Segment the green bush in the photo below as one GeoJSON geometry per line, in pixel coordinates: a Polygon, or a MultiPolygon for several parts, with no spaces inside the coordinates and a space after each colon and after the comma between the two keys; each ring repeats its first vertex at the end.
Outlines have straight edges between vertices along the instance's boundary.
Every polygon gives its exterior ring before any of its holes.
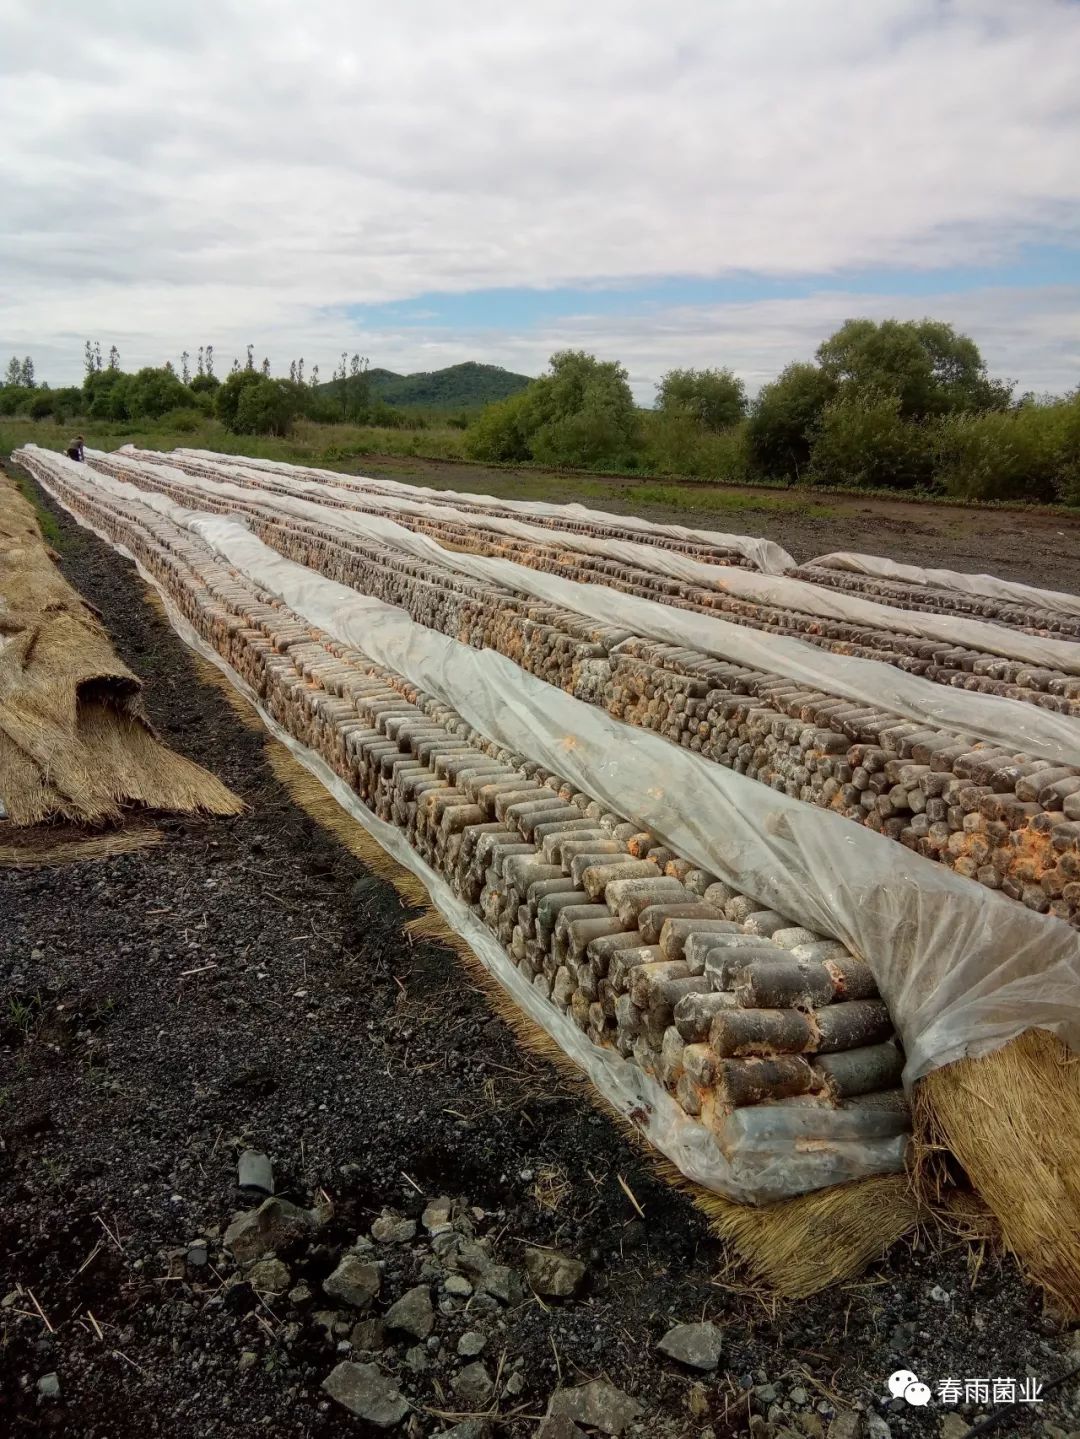
{"type": "Polygon", "coordinates": [[[265,378],[260,375],[257,382],[243,387],[239,396],[234,428],[237,433],[282,436],[288,435],[298,411],[298,400],[288,383],[265,378]]]}
{"type": "Polygon", "coordinates": [[[705,431],[697,420],[685,414],[656,411],[643,416],[643,450],[640,467],[648,472],[721,480],[734,483],[746,481],[749,477],[749,459],[745,425],[734,426],[715,434],[705,431]]]}
{"type": "Polygon", "coordinates": [[[940,423],[936,435],[937,475],[947,493],[961,499],[1079,503],[1080,497],[1080,397],[1047,405],[1025,404],[1003,413],[953,415],[940,423]]]}
{"type": "Polygon", "coordinates": [[[524,461],[531,457],[525,427],[525,391],[486,407],[468,428],[465,434],[465,452],[468,457],[475,460],[498,463],[524,461]]]}
{"type": "Polygon", "coordinates": [[[750,460],[764,475],[775,478],[806,479],[805,472],[810,462],[812,438],[820,423],[824,410],[837,393],[837,382],[821,368],[807,363],[793,363],[784,369],[774,382],[763,387],[758,396],[747,424],[746,436],[750,460]]]}
{"type": "Polygon", "coordinates": [[[246,389],[264,382],[264,378],[258,370],[241,369],[233,372],[218,388],[214,394],[214,411],[216,416],[228,430],[238,433],[238,411],[242,395],[246,389]]]}
{"type": "Polygon", "coordinates": [[[910,489],[930,486],[933,470],[933,447],[926,426],[902,419],[900,397],[894,394],[853,393],[837,398],[825,408],[813,439],[810,479],[815,484],[910,489]]]}
{"type": "Polygon", "coordinates": [[[203,428],[206,422],[206,413],[199,408],[189,407],[170,411],[160,417],[160,429],[168,431],[174,431],[180,434],[189,434],[197,432],[203,428]]]}
{"type": "Polygon", "coordinates": [[[32,420],[41,420],[54,415],[61,419],[63,415],[57,413],[56,399],[52,391],[34,391],[27,412],[32,420]]]}
{"type": "Polygon", "coordinates": [[[745,384],[729,369],[674,369],[665,374],[658,387],[657,408],[669,416],[687,416],[704,428],[716,432],[732,427],[744,417],[746,412],[745,384]]]}
{"type": "Polygon", "coordinates": [[[170,410],[192,406],[194,398],[190,389],[183,384],[172,371],[164,368],[145,367],[133,375],[127,376],[122,383],[123,399],[128,418],[133,420],[144,419],[157,419],[170,410]]]}

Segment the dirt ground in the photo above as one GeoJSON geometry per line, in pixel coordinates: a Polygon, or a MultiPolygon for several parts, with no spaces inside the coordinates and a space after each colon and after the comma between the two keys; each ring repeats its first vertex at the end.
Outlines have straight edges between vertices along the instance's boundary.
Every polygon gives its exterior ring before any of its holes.
{"type": "MultiPolygon", "coordinates": [[[[1080,1364],[1078,1336],[1059,1325],[1008,1260],[930,1234],[901,1247],[859,1281],[801,1303],[779,1303],[750,1286],[691,1203],[657,1179],[647,1160],[551,1066],[523,1052],[448,949],[406,940],[399,897],[294,805],[267,762],[267,743],[201,675],[128,564],[42,497],[55,516],[65,576],[100,610],[121,657],[145,680],[149,713],[167,743],[219,774],[250,806],[242,817],[205,823],[163,819],[157,848],[91,863],[0,872],[0,1432],[114,1439],[403,1434],[515,1439],[534,1434],[555,1390],[606,1379],[641,1406],[626,1434],[695,1439],[962,1434],[987,1403],[941,1404],[935,1389],[946,1378],[1031,1378],[1048,1385],[1080,1364]],[[318,1215],[276,1249],[285,1266],[260,1293],[241,1277],[221,1247],[226,1225],[254,1202],[236,1190],[238,1152],[250,1146],[272,1158],[277,1193],[318,1215]],[[350,1356],[378,1364],[403,1392],[410,1415],[388,1432],[351,1415],[321,1389],[327,1374],[350,1356]],[[574,1298],[538,1298],[522,1280],[528,1245],[549,1246],[584,1263],[584,1278],[574,1298]],[[705,1319],[722,1331],[720,1366],[698,1374],[655,1349],[671,1325],[705,1319]],[[329,1296],[321,1285],[351,1249],[383,1264],[380,1296],[363,1312],[329,1296]],[[355,1325],[417,1286],[428,1286],[435,1307],[429,1336],[355,1325]],[[439,1195],[453,1200],[451,1242],[479,1244],[494,1268],[469,1283],[447,1257],[447,1236],[422,1221],[439,1195]],[[935,1390],[926,1410],[888,1396],[887,1376],[907,1368],[935,1390]],[[386,1209],[405,1221],[390,1243],[368,1237],[386,1209]]],[[[1080,1374],[1034,1405],[1009,1408],[998,1434],[1060,1436],[1080,1427],[1080,1374]]],[[[1026,578],[1047,578],[1032,529],[1026,578]]]]}
{"type": "Polygon", "coordinates": [[[417,485],[560,503],[577,501],[599,509],[700,528],[763,536],[784,546],[801,564],[832,551],[854,550],[930,567],[993,573],[1003,578],[1072,591],[1080,587],[1080,518],[1035,508],[1007,509],[885,500],[865,496],[747,486],[739,487],[496,468],[416,458],[370,456],[348,467],[358,473],[384,476],[417,485]]]}

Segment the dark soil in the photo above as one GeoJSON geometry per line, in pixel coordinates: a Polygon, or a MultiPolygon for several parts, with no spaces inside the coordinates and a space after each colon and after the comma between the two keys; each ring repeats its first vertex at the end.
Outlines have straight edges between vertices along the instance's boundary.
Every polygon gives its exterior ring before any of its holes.
{"type": "MultiPolygon", "coordinates": [[[[312,1311],[336,1308],[319,1284],[386,1207],[418,1219],[428,1198],[452,1196],[501,1262],[520,1272],[527,1242],[555,1246],[588,1265],[580,1298],[478,1305],[440,1296],[426,1373],[402,1335],[376,1357],[416,1408],[396,1433],[435,1434],[451,1426],[430,1412],[469,1410],[452,1388],[458,1335],[470,1328],[489,1334],[483,1362],[519,1390],[497,1399],[500,1437],[531,1435],[554,1389],[603,1375],[644,1406],[637,1435],[723,1439],[747,1432],[822,1436],[835,1412],[856,1404],[888,1424],[871,1435],[936,1435],[946,1407],[887,1402],[886,1376],[906,1367],[934,1386],[947,1377],[1059,1377],[1080,1358],[1007,1259],[973,1265],[967,1247],[904,1246],[862,1281],[800,1304],[776,1303],[746,1287],[701,1216],[557,1071],[521,1050],[448,950],[405,941],[400,899],[291,802],[267,765],[264,736],[241,722],[218,688],[205,683],[130,566],[44,499],[57,516],[66,575],[101,611],[121,657],[145,679],[148,709],[164,740],[221,776],[250,806],[241,818],[203,822],[163,818],[166,843],[137,854],[60,868],[0,872],[0,1434],[59,1433],[97,1438],[372,1435],[377,1432],[327,1398],[319,1386],[350,1346],[313,1323],[312,1311]],[[302,1205],[331,1202],[332,1218],[280,1256],[315,1295],[306,1308],[283,1295],[262,1304],[222,1252],[221,1235],[235,1212],[252,1204],[235,1190],[237,1154],[249,1145],[271,1155],[278,1192],[302,1205]],[[696,1377],[653,1349],[670,1324],[709,1317],[724,1329],[724,1353],[717,1373],[696,1377]],[[193,1268],[183,1256],[196,1237],[208,1240],[209,1264],[193,1268]],[[61,1397],[42,1397],[37,1381],[55,1372],[61,1397]]],[[[379,1314],[407,1288],[435,1274],[423,1228],[414,1241],[387,1247],[379,1314]]],[[[1000,1434],[1040,1433],[1042,1419],[1080,1428],[1073,1379],[1037,1408],[1010,1409],[1000,1434]]]]}

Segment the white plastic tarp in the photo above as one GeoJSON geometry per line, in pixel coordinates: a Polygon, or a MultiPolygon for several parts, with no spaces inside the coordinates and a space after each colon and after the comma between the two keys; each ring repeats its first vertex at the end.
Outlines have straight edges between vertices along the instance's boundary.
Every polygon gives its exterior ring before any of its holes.
{"type": "MultiPolygon", "coordinates": [[[[848,698],[858,704],[998,745],[1010,754],[1019,753],[1080,768],[1080,718],[1008,698],[953,688],[910,674],[884,662],[833,653],[802,640],[737,625],[723,619],[619,592],[601,584],[573,581],[506,560],[449,550],[383,516],[335,508],[290,495],[253,491],[242,486],[198,477],[167,466],[154,466],[159,474],[192,495],[195,504],[200,494],[267,513],[294,516],[391,545],[419,559],[432,561],[481,580],[497,583],[574,612],[670,644],[688,647],[765,673],[783,676],[808,689],[848,698]]],[[[125,461],[137,483],[141,466],[134,460],[125,461]]]]}
{"type": "Polygon", "coordinates": [[[940,590],[954,590],[964,594],[1041,608],[1065,615],[1080,616],[1080,595],[1040,588],[982,573],[968,573],[945,569],[926,568],[899,562],[883,557],[850,552],[835,552],[817,558],[807,563],[817,566],[853,572],[885,580],[892,580],[940,590]]]}

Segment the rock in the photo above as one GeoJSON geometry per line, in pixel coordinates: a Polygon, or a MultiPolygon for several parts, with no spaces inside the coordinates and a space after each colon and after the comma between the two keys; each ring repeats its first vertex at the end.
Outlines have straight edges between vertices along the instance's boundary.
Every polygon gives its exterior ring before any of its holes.
{"type": "Polygon", "coordinates": [[[57,1372],[50,1372],[40,1377],[37,1382],[37,1389],[42,1398],[51,1401],[59,1400],[61,1396],[61,1386],[57,1372]]]}
{"type": "Polygon", "coordinates": [[[446,1293],[454,1297],[467,1297],[473,1293],[473,1284],[462,1275],[448,1275],[443,1286],[446,1293]]]}
{"type": "Polygon", "coordinates": [[[522,1297],[522,1290],[519,1278],[509,1267],[501,1264],[491,1264],[479,1278],[477,1287],[485,1293],[489,1294],[503,1303],[508,1304],[519,1303],[522,1297]]]}
{"type": "Polygon", "coordinates": [[[790,1391],[790,1396],[791,1402],[798,1406],[805,1406],[809,1401],[809,1396],[805,1388],[801,1386],[795,1386],[790,1391]]]}
{"type": "Polygon", "coordinates": [[[430,1334],[434,1324],[434,1314],[429,1287],[421,1285],[409,1290],[389,1308],[385,1316],[385,1321],[388,1328],[403,1331],[419,1339],[424,1339],[430,1334]]]}
{"type": "Polygon", "coordinates": [[[312,1291],[306,1282],[301,1281],[290,1290],[288,1296],[290,1303],[297,1307],[302,1307],[310,1303],[313,1297],[312,1291]]]}
{"type": "Polygon", "coordinates": [[[376,1351],[385,1348],[385,1324],[381,1318],[371,1318],[357,1322],[353,1327],[350,1334],[350,1341],[354,1349],[368,1351],[376,1351]]]}
{"type": "Polygon", "coordinates": [[[333,1337],[334,1328],[340,1317],[335,1311],[327,1310],[314,1311],[312,1318],[313,1326],[323,1330],[328,1339],[333,1337]]]}
{"type": "Polygon", "coordinates": [[[469,1358],[474,1358],[480,1354],[487,1344],[487,1336],[478,1331],[472,1330],[465,1333],[460,1337],[456,1346],[458,1355],[469,1358]]]}
{"type": "Polygon", "coordinates": [[[405,1361],[411,1370],[417,1373],[425,1373],[430,1366],[430,1360],[426,1349],[420,1343],[409,1348],[405,1354],[405,1361]]]}
{"type": "Polygon", "coordinates": [[[959,1413],[947,1413],[942,1420],[940,1430],[941,1439],[962,1439],[969,1433],[970,1425],[959,1413]]]}
{"type": "Polygon", "coordinates": [[[242,1373],[247,1371],[253,1367],[257,1362],[258,1356],[256,1352],[251,1350],[243,1350],[240,1355],[237,1364],[238,1371],[242,1373]]]}
{"type": "Polygon", "coordinates": [[[506,1396],[513,1398],[519,1397],[525,1387],[525,1377],[519,1370],[510,1375],[503,1387],[503,1391],[506,1396]]]}
{"type": "Polygon", "coordinates": [[[390,1214],[385,1214],[373,1223],[371,1230],[372,1237],[379,1243],[407,1243],[414,1239],[417,1231],[417,1226],[414,1220],[390,1214]]]}
{"type": "Polygon", "coordinates": [[[812,1412],[796,1416],[796,1423],[803,1434],[809,1439],[825,1439],[825,1428],[823,1420],[816,1414],[812,1412]]]}
{"type": "Polygon", "coordinates": [[[260,1294],[283,1294],[288,1290],[291,1280],[290,1272],[286,1265],[276,1258],[265,1258],[253,1264],[245,1276],[255,1291],[260,1294]]]}
{"type": "Polygon", "coordinates": [[[205,1267],[208,1262],[208,1246],[205,1240],[195,1240],[189,1246],[186,1252],[185,1261],[190,1267],[197,1268],[205,1267]]]}
{"type": "Polygon", "coordinates": [[[669,1330],[659,1342],[657,1348],[666,1355],[689,1367],[703,1371],[715,1370],[720,1360],[722,1345],[722,1332],[714,1324],[707,1322],[678,1325],[669,1330]]]}
{"type": "Polygon", "coordinates": [[[543,1419],[534,1433],[534,1439],[586,1439],[584,1432],[568,1417],[564,1415],[558,1416],[548,1416],[543,1419]]]}
{"type": "Polygon", "coordinates": [[[891,1430],[886,1421],[879,1416],[872,1413],[865,1415],[867,1439],[892,1439],[891,1430]]]}
{"type": "Polygon", "coordinates": [[[830,1426],[828,1433],[828,1439],[866,1439],[867,1431],[864,1416],[857,1411],[847,1411],[837,1415],[830,1426]]]}
{"type": "Polygon", "coordinates": [[[344,1257],[330,1276],[323,1281],[323,1289],[329,1295],[357,1308],[365,1308],[379,1292],[381,1285],[381,1272],[376,1264],[362,1261],[355,1255],[349,1254],[344,1257]]]}
{"type": "Polygon", "coordinates": [[[494,1439],[494,1431],[490,1422],[485,1417],[473,1417],[440,1434],[437,1439],[494,1439]]]}
{"type": "Polygon", "coordinates": [[[257,1208],[237,1215],[227,1229],[222,1243],[240,1265],[249,1263],[272,1251],[282,1250],[298,1240],[310,1236],[314,1226],[310,1215],[305,1211],[280,1198],[269,1198],[257,1208]]]}
{"type": "Polygon", "coordinates": [[[395,1383],[374,1364],[344,1361],[336,1366],[323,1382],[322,1388],[333,1399],[354,1414],[379,1428],[390,1428],[399,1423],[410,1408],[395,1383]]]}
{"type": "Polygon", "coordinates": [[[451,1381],[451,1386],[457,1395],[465,1402],[479,1407],[487,1404],[492,1397],[494,1386],[488,1371],[482,1363],[474,1362],[462,1368],[451,1381]]]}
{"type": "Polygon", "coordinates": [[[694,1417],[700,1419],[708,1413],[709,1407],[708,1391],[701,1382],[692,1384],[688,1398],[688,1406],[691,1413],[694,1417]]]}
{"type": "Polygon", "coordinates": [[[584,1264],[557,1251],[533,1248],[528,1248],[525,1255],[525,1266],[531,1284],[537,1294],[550,1297],[570,1297],[578,1290],[586,1272],[584,1264]]]}
{"type": "Polygon", "coordinates": [[[556,1391],[549,1400],[548,1413],[554,1417],[566,1417],[578,1424],[584,1424],[612,1436],[620,1436],[626,1427],[642,1414],[642,1408],[635,1400],[606,1381],[595,1380],[575,1388],[556,1391]]]}
{"type": "Polygon", "coordinates": [[[273,1177],[270,1159],[263,1153],[249,1149],[242,1152],[238,1161],[238,1185],[240,1189],[268,1195],[273,1195],[273,1177]]]}
{"type": "Polygon", "coordinates": [[[940,1286],[936,1285],[929,1290],[929,1298],[933,1301],[939,1303],[948,1304],[951,1300],[951,1295],[940,1286]]]}
{"type": "Polygon", "coordinates": [[[422,1214],[421,1222],[430,1235],[447,1233],[451,1228],[451,1221],[453,1210],[453,1201],[445,1196],[429,1202],[422,1214]]]}

